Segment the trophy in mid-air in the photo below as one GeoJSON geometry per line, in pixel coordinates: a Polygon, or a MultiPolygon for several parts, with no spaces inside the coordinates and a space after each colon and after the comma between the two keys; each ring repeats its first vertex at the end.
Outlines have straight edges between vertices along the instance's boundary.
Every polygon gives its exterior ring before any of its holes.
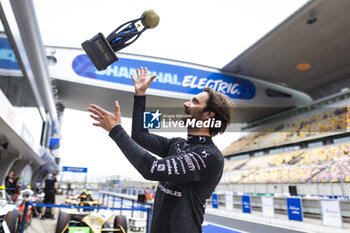
{"type": "Polygon", "coordinates": [[[118,60],[118,56],[114,53],[128,46],[137,40],[141,34],[145,31],[150,28],[155,28],[159,23],[159,16],[152,10],[146,10],[140,18],[127,22],[123,24],[116,29],[105,38],[103,34],[99,33],[93,37],[93,38],[82,43],[82,47],[94,65],[98,70],[103,70],[105,69],[114,62],[118,60]],[[140,20],[142,24],[136,23],[140,20]],[[141,29],[141,24],[144,26],[141,29]]]}

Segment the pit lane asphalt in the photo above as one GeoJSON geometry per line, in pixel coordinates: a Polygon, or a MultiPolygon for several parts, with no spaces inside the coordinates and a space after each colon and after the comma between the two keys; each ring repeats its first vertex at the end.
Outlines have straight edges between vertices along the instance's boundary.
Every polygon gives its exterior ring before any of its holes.
{"type": "Polygon", "coordinates": [[[204,219],[205,222],[217,224],[226,227],[231,228],[237,231],[243,231],[247,233],[297,233],[301,233],[304,231],[299,231],[282,228],[278,227],[261,224],[245,221],[229,218],[215,215],[211,214],[205,214],[204,219]]]}

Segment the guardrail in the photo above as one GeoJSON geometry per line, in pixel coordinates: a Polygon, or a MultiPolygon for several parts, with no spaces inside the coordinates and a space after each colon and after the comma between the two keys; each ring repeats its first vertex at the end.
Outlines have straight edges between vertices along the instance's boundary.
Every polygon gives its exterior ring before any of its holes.
{"type": "MultiPolygon", "coordinates": [[[[144,202],[140,202],[136,200],[137,196],[128,195],[117,193],[106,191],[100,191],[99,194],[98,199],[101,204],[102,202],[102,205],[105,205],[105,199],[106,201],[106,206],[109,206],[109,201],[111,196],[112,198],[112,205],[114,208],[114,203],[118,201],[116,200],[119,199],[121,208],[122,208],[125,203],[123,202],[126,200],[131,202],[131,208],[134,208],[135,204],[143,206],[149,206],[152,210],[153,208],[153,204],[151,203],[144,202]],[[102,201],[100,201],[101,197],[102,197],[102,201]]],[[[134,211],[131,212],[131,217],[135,216],[134,215],[134,211]]]]}
{"type": "Polygon", "coordinates": [[[253,214],[252,210],[261,211],[264,217],[274,218],[276,213],[284,215],[287,215],[289,220],[303,221],[304,217],[314,218],[322,220],[323,225],[342,227],[344,222],[350,222],[350,202],[347,197],[335,198],[334,197],[330,198],[308,199],[301,196],[294,196],[278,197],[271,195],[255,195],[251,193],[247,193],[235,194],[231,192],[218,192],[213,194],[209,204],[211,204],[214,209],[224,208],[228,211],[232,211],[235,209],[241,209],[243,213],[253,214]],[[330,218],[334,222],[330,224],[330,218]]]}
{"type": "MultiPolygon", "coordinates": [[[[303,209],[304,215],[309,217],[321,219],[322,217],[322,213],[320,204],[320,200],[326,200],[326,198],[314,199],[310,199],[304,198],[300,196],[294,196],[296,197],[300,197],[302,200],[303,209]]],[[[247,195],[251,196],[251,207],[256,210],[262,210],[262,205],[261,196],[271,196],[269,195],[253,195],[250,193],[243,193],[242,195],[233,195],[233,208],[241,208],[242,206],[241,196],[243,195],[247,195]]],[[[287,210],[286,197],[274,197],[274,207],[275,211],[279,213],[286,214],[287,210]]],[[[338,198],[340,205],[342,217],[347,221],[350,221],[350,200],[343,200],[338,198]]],[[[226,206],[226,202],[225,193],[218,193],[218,204],[221,206],[226,206]]],[[[335,200],[333,197],[328,200],[335,200]]],[[[212,202],[209,203],[212,204],[212,202]]]]}

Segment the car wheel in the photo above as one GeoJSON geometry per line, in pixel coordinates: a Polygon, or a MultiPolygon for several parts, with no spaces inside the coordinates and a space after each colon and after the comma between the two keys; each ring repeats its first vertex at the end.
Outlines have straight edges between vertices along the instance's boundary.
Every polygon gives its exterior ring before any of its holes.
{"type": "Polygon", "coordinates": [[[124,230],[125,233],[127,233],[128,228],[127,227],[127,221],[125,216],[121,215],[117,216],[115,216],[114,221],[114,229],[120,229],[124,230]]]}
{"type": "Polygon", "coordinates": [[[7,213],[6,218],[6,222],[11,233],[17,233],[19,221],[19,217],[20,215],[18,211],[11,211],[7,213]]]}
{"type": "Polygon", "coordinates": [[[57,219],[56,231],[54,232],[59,233],[61,233],[68,232],[68,228],[70,219],[70,215],[68,214],[63,213],[59,213],[58,220],[57,219]]]}

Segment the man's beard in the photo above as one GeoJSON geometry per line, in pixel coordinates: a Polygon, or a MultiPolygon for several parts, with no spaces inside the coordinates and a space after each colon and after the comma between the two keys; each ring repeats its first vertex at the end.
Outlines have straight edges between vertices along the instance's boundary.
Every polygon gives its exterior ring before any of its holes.
{"type": "Polygon", "coordinates": [[[192,115],[191,115],[189,110],[187,109],[185,109],[180,120],[184,122],[188,121],[187,120],[187,119],[191,119],[192,117],[192,115]]]}
{"type": "Polygon", "coordinates": [[[194,112],[197,114],[193,115],[192,115],[189,109],[185,109],[182,117],[181,120],[182,121],[183,121],[185,125],[187,121],[193,121],[191,120],[195,119],[195,121],[202,120],[202,116],[203,112],[202,111],[194,112]]]}

